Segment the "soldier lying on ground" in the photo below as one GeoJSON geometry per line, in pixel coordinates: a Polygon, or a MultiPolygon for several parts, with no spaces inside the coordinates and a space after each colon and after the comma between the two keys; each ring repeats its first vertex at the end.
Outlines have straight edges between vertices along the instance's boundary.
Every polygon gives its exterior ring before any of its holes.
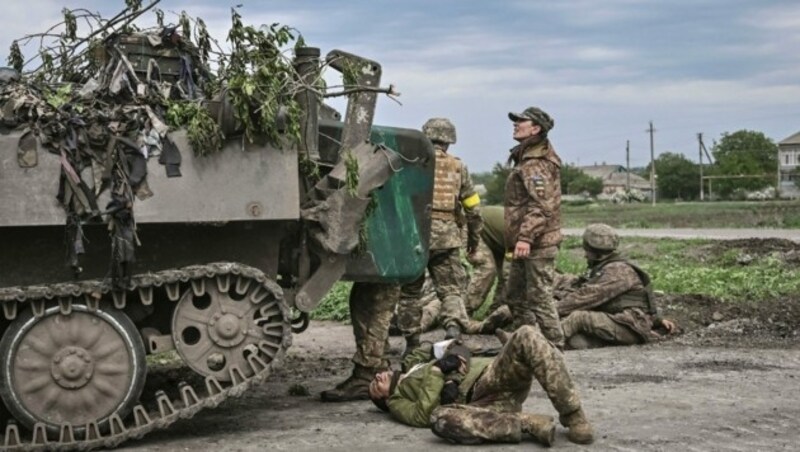
{"type": "Polygon", "coordinates": [[[557,282],[555,292],[557,307],[568,348],[579,349],[599,347],[609,345],[628,345],[644,343],[662,336],[653,328],[661,328],[669,335],[677,329],[674,323],[659,316],[655,305],[649,276],[642,269],[626,260],[616,252],[620,240],[613,228],[604,224],[592,224],[587,227],[583,236],[583,244],[589,269],[582,277],[561,277],[557,282]]]}
{"type": "Polygon", "coordinates": [[[437,353],[433,344],[423,343],[403,360],[402,372],[387,371],[376,374],[369,387],[370,397],[377,406],[402,423],[417,427],[431,427],[435,434],[450,441],[463,444],[474,444],[484,442],[500,442],[519,443],[523,433],[531,434],[535,439],[546,445],[553,444],[555,425],[552,417],[521,412],[522,406],[528,395],[534,378],[539,382],[559,414],[561,424],[568,428],[567,436],[570,441],[581,444],[593,442],[593,429],[584,414],[576,387],[568,371],[562,354],[533,326],[523,326],[511,335],[501,334],[501,340],[506,344],[495,358],[471,357],[464,347],[458,346],[443,354],[437,353]]]}

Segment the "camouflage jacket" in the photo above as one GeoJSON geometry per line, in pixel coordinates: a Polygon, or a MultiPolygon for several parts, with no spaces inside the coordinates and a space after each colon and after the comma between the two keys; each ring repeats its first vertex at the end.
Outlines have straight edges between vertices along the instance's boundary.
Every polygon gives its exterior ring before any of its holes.
{"type": "Polygon", "coordinates": [[[606,312],[614,322],[628,326],[635,331],[645,340],[650,340],[655,337],[652,332],[654,322],[658,322],[658,313],[652,298],[649,276],[636,266],[622,259],[615,253],[609,258],[596,264],[583,276],[576,278],[558,278],[555,284],[554,296],[557,300],[556,306],[560,317],[565,317],[574,311],[585,310],[606,312]]]}
{"type": "Polygon", "coordinates": [[[434,209],[432,217],[430,249],[448,249],[461,247],[461,234],[458,222],[459,216],[463,214],[466,222],[467,232],[467,243],[477,245],[482,227],[482,219],[480,215],[480,198],[476,191],[467,167],[460,159],[447,153],[440,149],[436,149],[436,156],[437,160],[447,159],[448,165],[437,165],[437,170],[443,167],[448,169],[448,174],[436,174],[434,196],[442,195],[452,195],[454,199],[450,205],[454,209],[450,212],[444,212],[434,209]],[[453,194],[448,193],[450,189],[442,187],[444,185],[453,186],[453,194]]]}
{"type": "Polygon", "coordinates": [[[560,208],[561,200],[560,173],[561,161],[548,140],[523,142],[512,150],[511,158],[515,164],[507,180],[505,188],[505,246],[511,251],[519,240],[531,243],[531,257],[555,256],[555,247],[562,241],[561,231],[560,208]]]}
{"type": "Polygon", "coordinates": [[[473,357],[469,359],[469,368],[466,377],[456,373],[445,375],[436,367],[432,365],[435,363],[432,344],[425,342],[412,352],[403,360],[402,369],[404,373],[387,401],[390,413],[398,421],[414,427],[430,427],[430,416],[433,410],[440,405],[440,395],[446,380],[453,379],[460,381],[459,388],[459,402],[468,402],[467,398],[473,385],[488,365],[492,362],[492,358],[473,357]]]}

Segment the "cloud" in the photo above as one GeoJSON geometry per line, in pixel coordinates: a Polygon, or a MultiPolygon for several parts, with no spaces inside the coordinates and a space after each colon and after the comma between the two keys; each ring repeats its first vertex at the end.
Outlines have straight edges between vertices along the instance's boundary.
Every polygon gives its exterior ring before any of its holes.
{"type": "Polygon", "coordinates": [[[578,60],[593,62],[605,62],[623,60],[628,59],[632,56],[632,52],[621,49],[599,46],[590,46],[588,47],[576,47],[573,52],[572,56],[578,60]]]}

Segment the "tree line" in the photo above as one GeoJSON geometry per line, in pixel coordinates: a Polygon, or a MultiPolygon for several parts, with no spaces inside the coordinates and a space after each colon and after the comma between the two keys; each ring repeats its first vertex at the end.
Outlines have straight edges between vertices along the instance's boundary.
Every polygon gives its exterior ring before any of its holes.
{"type": "MultiPolygon", "coordinates": [[[[715,140],[711,148],[713,163],[704,162],[702,170],[704,176],[765,176],[748,178],[714,178],[712,185],[714,198],[731,199],[743,196],[746,192],[758,191],[774,185],[777,179],[778,157],[778,145],[760,131],[740,130],[733,133],[723,133],[718,141],[715,140]]],[[[700,198],[700,164],[677,152],[663,152],[655,159],[657,199],[682,200],[693,200],[700,198]]],[[[562,194],[585,194],[594,197],[602,192],[603,184],[601,179],[589,176],[577,167],[566,163],[561,169],[561,186],[562,194]]],[[[503,204],[505,183],[511,169],[507,165],[496,163],[490,172],[472,174],[475,184],[484,184],[487,192],[484,197],[486,204],[503,204]]],[[[646,168],[631,171],[649,180],[650,174],[650,164],[646,168]]],[[[707,181],[704,189],[707,194],[709,187],[707,181]]],[[[800,187],[800,178],[796,182],[800,187]]]]}

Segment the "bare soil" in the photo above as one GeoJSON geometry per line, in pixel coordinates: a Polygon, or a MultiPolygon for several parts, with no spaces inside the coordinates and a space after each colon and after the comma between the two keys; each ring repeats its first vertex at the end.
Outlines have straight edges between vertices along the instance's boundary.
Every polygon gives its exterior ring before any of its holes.
{"type": "MultiPolygon", "coordinates": [[[[568,442],[561,427],[554,448],[566,450],[796,450],[800,444],[798,390],[800,386],[800,296],[782,300],[768,300],[752,305],[733,305],[701,296],[662,296],[660,301],[668,316],[677,319],[683,330],[680,335],[661,342],[642,346],[566,352],[566,357],[571,371],[580,388],[585,409],[595,425],[598,439],[592,447],[579,447],[568,442]]],[[[368,402],[330,404],[319,402],[318,393],[348,376],[354,346],[350,326],[333,322],[313,322],[307,332],[297,336],[283,364],[267,384],[221,406],[125,446],[131,450],[175,451],[208,448],[225,451],[256,450],[450,450],[455,447],[441,440],[425,429],[413,429],[392,421],[368,402]]],[[[190,371],[168,364],[154,366],[148,386],[151,391],[190,377],[190,371]]],[[[542,390],[535,387],[526,403],[526,410],[556,415],[542,390]]],[[[468,337],[470,347],[489,347],[499,345],[493,336],[468,337]]],[[[470,450],[538,448],[532,441],[516,445],[482,445],[470,450]]],[[[403,339],[392,337],[390,357],[398,359],[403,339]]],[[[428,333],[428,339],[441,339],[442,331],[428,333]]]]}

